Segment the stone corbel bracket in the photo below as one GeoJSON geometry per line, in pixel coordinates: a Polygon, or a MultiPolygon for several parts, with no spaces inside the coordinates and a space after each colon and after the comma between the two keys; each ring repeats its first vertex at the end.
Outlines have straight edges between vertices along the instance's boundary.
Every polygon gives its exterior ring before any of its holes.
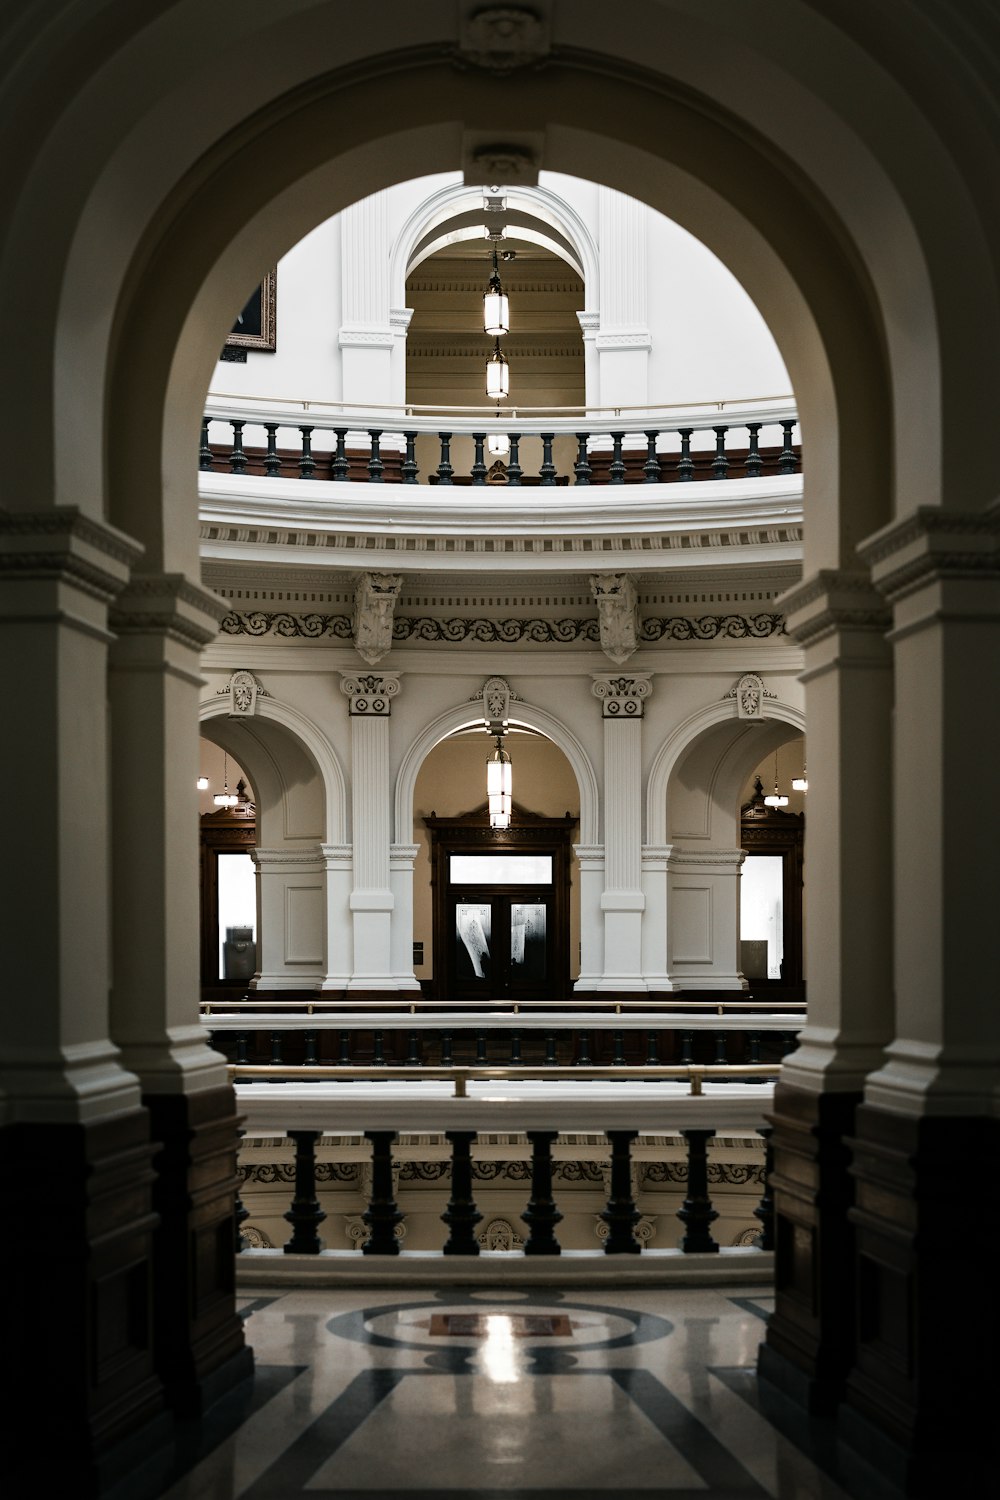
{"type": "Polygon", "coordinates": [[[368,572],[361,575],[356,585],[352,623],[355,649],[371,666],[391,650],[393,634],[393,616],[402,581],[402,575],[382,572],[368,572]]]}
{"type": "Polygon", "coordinates": [[[623,573],[591,574],[590,586],[598,607],[601,651],[620,666],[636,651],[639,641],[638,594],[630,577],[623,573]]]}

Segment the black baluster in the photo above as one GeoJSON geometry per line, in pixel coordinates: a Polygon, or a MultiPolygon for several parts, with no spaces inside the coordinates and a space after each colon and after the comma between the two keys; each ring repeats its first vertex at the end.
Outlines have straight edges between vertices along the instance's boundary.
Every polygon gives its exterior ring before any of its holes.
{"type": "Polygon", "coordinates": [[[270,1061],[271,1065],[281,1065],[283,1062],[283,1034],[279,1032],[272,1032],[270,1036],[271,1048],[271,1052],[270,1061]]]}
{"type": "Polygon", "coordinates": [[[485,434],[474,434],[475,456],[471,472],[472,486],[484,486],[486,482],[487,468],[484,459],[484,452],[485,434]]]}
{"type": "Polygon", "coordinates": [[[380,439],[382,435],[382,430],[370,430],[368,434],[370,439],[370,455],[367,467],[370,482],[383,482],[384,465],[380,453],[380,439]]]}
{"type": "Polygon", "coordinates": [[[763,1189],[760,1201],[753,1211],[754,1215],[761,1223],[761,1231],[755,1242],[757,1248],[764,1251],[773,1251],[775,1247],[774,1215],[775,1205],[771,1183],[773,1165],[772,1126],[758,1127],[757,1133],[765,1140],[765,1158],[763,1178],[763,1189]]]}
{"type": "MultiPolygon", "coordinates": [[[[234,1221],[235,1251],[238,1255],[248,1246],[242,1231],[242,1225],[249,1216],[249,1211],[243,1203],[241,1195],[243,1178],[238,1167],[236,1194],[234,1201],[234,1221]]],[[[238,1128],[236,1133],[239,1142],[245,1135],[245,1131],[238,1128]]]]}
{"type": "Polygon", "coordinates": [[[278,456],[276,439],[278,427],[277,423],[265,423],[266,438],[266,451],[264,463],[265,476],[270,477],[280,477],[281,469],[281,464],[278,456]]]}
{"type": "Polygon", "coordinates": [[[510,1065],[520,1065],[523,1061],[521,1050],[521,1032],[516,1030],[511,1032],[510,1037],[510,1065]]]}
{"type": "Polygon", "coordinates": [[[590,1035],[588,1031],[583,1031],[578,1034],[578,1044],[576,1061],[576,1065],[583,1066],[588,1066],[592,1065],[592,1059],[590,1053],[590,1035]]]}
{"type": "Polygon", "coordinates": [[[679,1059],[681,1065],[693,1063],[693,1032],[689,1030],[681,1032],[681,1049],[679,1059]]]}
{"type": "Polygon", "coordinates": [[[409,1033],[408,1050],[405,1062],[407,1066],[419,1066],[421,1061],[419,1046],[419,1033],[412,1029],[409,1033]]]}
{"type": "Polygon", "coordinates": [[[695,467],[691,454],[690,443],[694,428],[677,429],[681,440],[681,450],[677,468],[678,481],[690,481],[694,480],[695,467]]]}
{"type": "Polygon", "coordinates": [[[759,452],[759,434],[762,423],[747,423],[747,428],[749,435],[749,447],[745,465],[745,475],[749,478],[760,478],[763,466],[763,461],[759,452]]]}
{"type": "Polygon", "coordinates": [[[524,1248],[525,1255],[557,1255],[561,1252],[553,1230],[562,1217],[555,1205],[552,1195],[552,1167],[551,1148],[558,1135],[556,1131],[529,1131],[526,1136],[532,1147],[532,1174],[531,1197],[522,1218],[529,1227],[530,1233],[524,1248]]]}
{"type": "Polygon", "coordinates": [[[450,444],[451,434],[442,432],[439,434],[440,446],[440,459],[436,472],[438,485],[451,485],[453,481],[453,469],[450,459],[450,444]]]}
{"type": "Polygon", "coordinates": [[[236,1033],[237,1052],[236,1061],[238,1065],[245,1065],[249,1063],[248,1054],[248,1033],[245,1031],[240,1031],[236,1033]]]}
{"type": "Polygon", "coordinates": [[[208,439],[209,417],[203,417],[201,425],[201,432],[199,452],[199,470],[204,471],[211,471],[213,464],[213,453],[208,439]]]}
{"type": "Polygon", "coordinates": [[[443,1031],[441,1035],[440,1062],[442,1066],[452,1066],[454,1061],[453,1054],[453,1035],[451,1031],[443,1031]]]}
{"type": "Polygon", "coordinates": [[[342,1030],[339,1034],[339,1046],[338,1065],[347,1066],[351,1065],[350,1046],[350,1031],[342,1030]]]}
{"type": "Polygon", "coordinates": [[[545,1034],[545,1056],[544,1060],[546,1065],[554,1065],[557,1063],[556,1042],[556,1036],[554,1032],[550,1031],[545,1034]]]}
{"type": "Polygon", "coordinates": [[[396,1137],[395,1131],[366,1131],[365,1136],[372,1144],[372,1192],[368,1207],[362,1215],[363,1222],[371,1229],[370,1239],[361,1247],[364,1255],[398,1255],[400,1246],[393,1230],[404,1218],[399,1212],[393,1194],[392,1159],[392,1145],[396,1137]]]}
{"type": "Polygon", "coordinates": [[[729,464],[725,449],[726,435],[728,431],[728,426],[717,426],[713,428],[716,435],[716,448],[711,467],[712,471],[712,478],[716,480],[724,480],[728,478],[729,464]]]}
{"type": "Polygon", "coordinates": [[[658,431],[647,431],[645,434],[647,438],[647,455],[644,467],[644,483],[656,483],[660,481],[661,475],[661,468],[656,449],[657,440],[659,435],[658,431]]]}
{"type": "Polygon", "coordinates": [[[316,1197],[315,1174],[315,1146],[321,1132],[289,1130],[288,1134],[295,1145],[295,1194],[289,1210],[282,1217],[293,1226],[292,1236],[283,1248],[285,1253],[319,1254],[322,1245],[316,1230],[327,1215],[321,1209],[316,1197]]]}
{"type": "Polygon", "coordinates": [[[543,458],[539,473],[541,486],[554,486],[556,478],[556,469],[552,459],[553,434],[542,434],[543,458]]]}
{"type": "Polygon", "coordinates": [[[519,461],[519,447],[520,435],[512,433],[509,436],[510,447],[507,468],[507,486],[521,486],[522,470],[519,461]]]}
{"type": "Polygon", "coordinates": [[[623,484],[625,480],[625,465],[622,454],[623,432],[610,433],[613,443],[613,453],[609,471],[609,484],[623,484]]]}
{"type": "Polygon", "coordinates": [[[678,1216],[687,1228],[679,1247],[686,1253],[718,1253],[719,1246],[712,1236],[709,1227],[718,1216],[711,1203],[708,1192],[707,1142],[715,1134],[712,1130],[684,1130],[683,1134],[688,1144],[688,1194],[678,1216]]]}
{"type": "Polygon", "coordinates": [[[451,1194],[446,1211],[440,1217],[449,1226],[450,1235],[442,1249],[445,1255],[478,1255],[480,1248],[475,1237],[475,1226],[483,1219],[473,1199],[471,1145],[477,1135],[475,1131],[448,1131],[444,1134],[452,1147],[451,1178],[451,1194]]]}
{"type": "Polygon", "coordinates": [[[728,1063],[727,1044],[727,1036],[725,1032],[715,1031],[714,1036],[715,1048],[714,1063],[718,1065],[724,1065],[728,1063]]]}
{"type": "Polygon", "coordinates": [[[229,459],[230,472],[238,474],[245,474],[247,467],[247,457],[242,446],[242,436],[245,422],[233,420],[231,424],[233,435],[233,441],[229,459]]]}
{"type": "Polygon", "coordinates": [[[477,1030],[476,1035],[476,1048],[475,1063],[478,1065],[486,1065],[487,1061],[487,1043],[486,1032],[482,1030],[477,1030]]]}
{"type": "Polygon", "coordinates": [[[384,1033],[380,1030],[374,1031],[373,1044],[373,1066],[386,1066],[386,1061],[384,1053],[384,1033]]]}
{"type": "Polygon", "coordinates": [[[417,434],[413,431],[404,433],[406,447],[404,460],[401,468],[402,482],[409,484],[417,484],[419,472],[415,457],[415,445],[417,434]]]}
{"type": "Polygon", "coordinates": [[[613,1032],[613,1057],[612,1061],[614,1066],[621,1066],[625,1065],[624,1045],[624,1033],[620,1030],[613,1032]]]}
{"type": "Polygon", "coordinates": [[[647,1049],[645,1061],[646,1065],[651,1066],[659,1065],[658,1044],[658,1035],[656,1031],[647,1032],[647,1049]]]}
{"type": "Polygon", "coordinates": [[[303,1065],[315,1065],[319,1062],[317,1049],[318,1039],[318,1033],[314,1030],[307,1030],[304,1034],[304,1052],[303,1065]]]}
{"type": "Polygon", "coordinates": [[[792,421],[782,421],[781,425],[783,432],[783,447],[778,459],[777,470],[778,474],[794,474],[797,470],[797,458],[792,443],[792,431],[795,424],[794,418],[792,421]]]}
{"type": "Polygon", "coordinates": [[[598,1215],[610,1229],[604,1246],[606,1254],[639,1253],[642,1247],[632,1231],[640,1218],[632,1193],[630,1151],[632,1141],[636,1139],[638,1131],[606,1131],[611,1147],[611,1174],[610,1193],[606,1208],[598,1215]]]}
{"type": "Polygon", "coordinates": [[[782,1056],[786,1056],[795,1051],[799,1045],[798,1036],[794,1033],[785,1031],[781,1034],[782,1050],[782,1056]]]}
{"type": "Polygon", "coordinates": [[[587,448],[588,440],[587,434],[577,434],[578,452],[574,467],[575,485],[589,485],[591,481],[592,470],[589,464],[587,448]]]}
{"type": "Polygon", "coordinates": [[[349,465],[346,453],[346,445],[347,429],[343,428],[334,429],[336,440],[336,448],[334,457],[331,464],[331,479],[337,482],[346,482],[349,477],[349,465]]]}
{"type": "Polygon", "coordinates": [[[751,1065],[760,1064],[761,1060],[760,1052],[761,1042],[761,1038],[760,1033],[755,1031],[748,1033],[749,1056],[748,1060],[751,1065]]]}
{"type": "Polygon", "coordinates": [[[311,445],[313,426],[300,425],[298,429],[300,435],[299,478],[306,480],[314,479],[316,468],[316,462],[312,452],[311,445]]]}

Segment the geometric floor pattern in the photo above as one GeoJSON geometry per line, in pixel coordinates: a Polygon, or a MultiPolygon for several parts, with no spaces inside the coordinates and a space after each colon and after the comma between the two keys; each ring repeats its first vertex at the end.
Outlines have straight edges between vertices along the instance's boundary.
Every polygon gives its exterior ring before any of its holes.
{"type": "Polygon", "coordinates": [[[843,1491],[772,1427],[756,1408],[756,1352],[773,1299],[756,1288],[724,1288],[562,1292],[556,1289],[403,1291],[301,1289],[276,1295],[246,1292],[240,1303],[257,1369],[251,1404],[211,1453],[185,1455],[164,1495],[170,1500],[492,1500],[607,1500],[769,1500],[848,1500],[843,1491]]]}

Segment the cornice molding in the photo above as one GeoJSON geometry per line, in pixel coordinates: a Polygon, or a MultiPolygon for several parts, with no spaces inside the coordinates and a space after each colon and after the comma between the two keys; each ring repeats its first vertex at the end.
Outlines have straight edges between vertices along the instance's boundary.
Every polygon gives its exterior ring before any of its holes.
{"type": "Polygon", "coordinates": [[[920,588],[944,580],[981,580],[1000,572],[1000,508],[993,506],[985,512],[959,513],[933,507],[922,507],[912,514],[883,528],[858,547],[859,556],[871,567],[874,587],[892,604],[920,588]]]}
{"type": "Polygon", "coordinates": [[[199,649],[216,638],[220,621],[225,613],[225,602],[183,574],[175,573],[135,574],[116,599],[109,616],[110,627],[118,636],[163,635],[174,641],[199,649]]]}
{"type": "Polygon", "coordinates": [[[130,570],[142,557],[144,548],[123,533],[82,513],[74,507],[58,507],[46,512],[0,513],[0,572],[22,580],[60,580],[70,583],[89,596],[107,604],[115,598],[128,579],[130,570]]]}
{"type": "Polygon", "coordinates": [[[868,573],[861,570],[820,570],[780,596],[776,603],[785,611],[787,633],[801,646],[814,645],[840,631],[887,633],[891,623],[890,613],[882,596],[874,586],[868,573]]]}

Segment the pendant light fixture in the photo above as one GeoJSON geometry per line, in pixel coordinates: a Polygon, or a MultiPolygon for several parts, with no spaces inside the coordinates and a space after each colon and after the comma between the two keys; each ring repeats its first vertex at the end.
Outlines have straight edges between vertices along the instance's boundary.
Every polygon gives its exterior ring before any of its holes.
{"type": "Polygon", "coordinates": [[[230,793],[228,786],[228,755],[224,751],[224,792],[214,794],[213,800],[217,807],[233,807],[238,804],[239,798],[236,793],[230,793]]]}
{"type": "Polygon", "coordinates": [[[196,786],[199,791],[204,791],[209,789],[210,782],[208,777],[202,775],[197,778],[196,786]]]}
{"type": "Polygon", "coordinates": [[[487,363],[486,382],[486,393],[489,398],[498,401],[506,397],[509,391],[509,365],[500,348],[499,336],[495,340],[495,347],[487,363]]]}
{"type": "MultiPolygon", "coordinates": [[[[507,433],[499,431],[488,435],[487,442],[487,451],[493,458],[502,458],[508,454],[510,449],[510,441],[507,433]]],[[[497,421],[500,417],[499,400],[497,406],[497,421]]]]}
{"type": "Polygon", "coordinates": [[[511,818],[512,790],[512,765],[510,756],[503,748],[502,736],[499,732],[496,736],[496,747],[487,760],[487,800],[491,828],[501,829],[509,827],[511,818]]]}
{"type": "Polygon", "coordinates": [[[775,760],[774,789],[773,793],[764,798],[764,804],[769,807],[776,808],[787,806],[789,799],[787,795],[780,794],[778,788],[777,752],[775,752],[775,760]]]}
{"type": "Polygon", "coordinates": [[[492,249],[492,271],[483,300],[484,331],[490,336],[498,337],[509,332],[509,299],[503,291],[499,275],[496,240],[494,239],[492,249]]]}
{"type": "Polygon", "coordinates": [[[806,772],[806,766],[804,761],[802,775],[791,778],[791,789],[805,793],[808,789],[808,780],[806,772]]]}

